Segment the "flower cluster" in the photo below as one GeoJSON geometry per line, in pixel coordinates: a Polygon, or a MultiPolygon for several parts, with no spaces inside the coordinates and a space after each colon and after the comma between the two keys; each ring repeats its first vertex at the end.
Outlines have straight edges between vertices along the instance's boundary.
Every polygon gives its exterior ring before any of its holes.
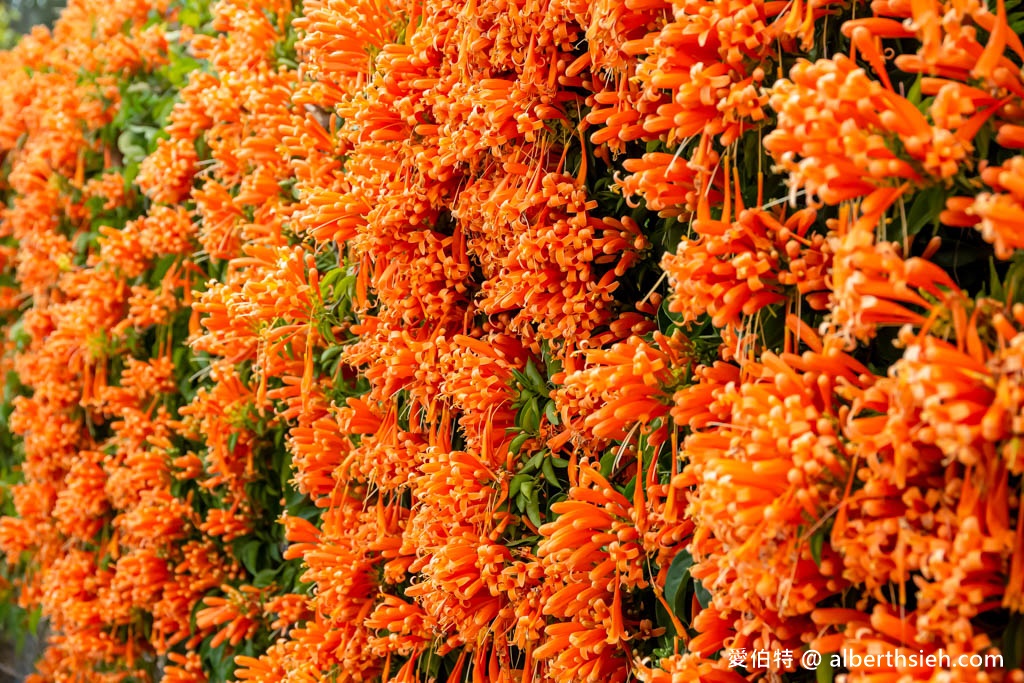
{"type": "Polygon", "coordinates": [[[760,0],[336,1],[73,0],[52,32],[39,28],[0,59],[0,302],[5,382],[2,420],[0,547],[23,608],[41,610],[51,634],[33,681],[585,681],[803,681],[799,654],[894,650],[1002,655],[1002,667],[844,670],[845,680],[1020,681],[1024,596],[1024,420],[1024,266],[1024,88],[1019,3],[960,0],[760,0]],[[788,651],[793,657],[732,662],[733,651],[788,651]]]}

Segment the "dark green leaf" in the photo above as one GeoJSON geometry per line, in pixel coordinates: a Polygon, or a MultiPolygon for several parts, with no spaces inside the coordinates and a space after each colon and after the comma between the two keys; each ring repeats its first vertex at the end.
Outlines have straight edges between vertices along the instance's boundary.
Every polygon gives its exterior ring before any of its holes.
{"type": "Polygon", "coordinates": [[[238,554],[238,558],[247,571],[252,575],[258,574],[257,560],[261,544],[259,540],[252,539],[243,544],[238,554]]]}
{"type": "Polygon", "coordinates": [[[671,605],[675,605],[678,592],[685,587],[690,580],[690,571],[694,562],[691,554],[684,549],[677,553],[672,562],[666,575],[664,590],[665,600],[671,605]]]}
{"type": "Polygon", "coordinates": [[[269,568],[258,571],[254,576],[251,584],[257,588],[264,588],[272,584],[278,573],[279,569],[269,568]]]}
{"type": "Polygon", "coordinates": [[[344,348],[342,345],[334,345],[324,350],[320,358],[321,364],[325,364],[340,354],[344,348]]]}
{"type": "Polygon", "coordinates": [[[635,475],[626,485],[622,490],[622,494],[628,499],[632,499],[635,492],[635,488],[637,484],[637,479],[635,475]]]}
{"type": "Polygon", "coordinates": [[[517,416],[517,419],[521,419],[520,426],[527,432],[531,434],[536,434],[540,425],[540,411],[538,406],[538,402],[535,398],[526,402],[517,416]]]}
{"type": "Polygon", "coordinates": [[[810,536],[809,547],[812,559],[819,568],[821,566],[822,554],[826,533],[826,529],[820,529],[810,536]]]}
{"type": "Polygon", "coordinates": [[[537,491],[533,491],[533,495],[528,502],[526,507],[527,515],[532,523],[537,527],[541,526],[542,522],[537,495],[537,491]]]}
{"type": "Polygon", "coordinates": [[[525,371],[526,376],[529,381],[531,390],[540,396],[546,396],[548,392],[547,383],[545,379],[540,374],[532,359],[528,359],[525,371]]]}
{"type": "Polygon", "coordinates": [[[514,476],[511,480],[509,486],[509,497],[516,496],[520,491],[523,483],[531,479],[530,475],[521,473],[514,476]]]}
{"type": "Polygon", "coordinates": [[[1015,613],[1010,616],[999,644],[1004,658],[1003,664],[1006,670],[1011,670],[1019,668],[1024,664],[1024,615],[1015,613]]]}
{"type": "Polygon", "coordinates": [[[607,478],[611,475],[616,457],[616,453],[615,449],[608,449],[602,456],[600,463],[600,470],[603,477],[607,478]]]}
{"type": "Polygon", "coordinates": [[[544,458],[542,466],[542,472],[545,479],[549,483],[561,491],[562,487],[558,480],[551,458],[544,458]]]}
{"type": "Polygon", "coordinates": [[[707,608],[710,604],[712,597],[710,591],[707,590],[700,581],[695,580],[693,586],[694,584],[695,593],[699,603],[702,608],[707,608]]]}
{"type": "Polygon", "coordinates": [[[518,454],[520,451],[524,443],[533,437],[533,435],[527,432],[523,431],[514,438],[510,443],[509,450],[511,454],[518,454]]]}
{"type": "Polygon", "coordinates": [[[815,675],[816,683],[833,683],[834,679],[834,670],[831,663],[831,657],[827,654],[823,654],[821,662],[815,671],[815,675]]]}
{"type": "Polygon", "coordinates": [[[544,414],[550,424],[557,426],[560,424],[560,418],[553,400],[549,400],[545,405],[544,414]]]}
{"type": "Polygon", "coordinates": [[[907,210],[907,236],[913,236],[929,225],[937,226],[940,214],[945,206],[945,193],[940,186],[934,186],[912,196],[909,201],[909,206],[907,210]]]}
{"type": "Polygon", "coordinates": [[[532,473],[538,471],[542,464],[546,451],[539,451],[532,456],[521,468],[520,472],[525,473],[532,473]]]}

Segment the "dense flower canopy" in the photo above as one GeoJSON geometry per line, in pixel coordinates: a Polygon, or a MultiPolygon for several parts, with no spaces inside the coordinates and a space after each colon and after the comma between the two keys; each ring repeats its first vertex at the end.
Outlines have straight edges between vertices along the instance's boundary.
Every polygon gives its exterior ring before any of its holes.
{"type": "Polygon", "coordinates": [[[38,28],[0,56],[0,312],[4,393],[0,414],[0,594],[49,624],[48,646],[31,680],[60,682],[353,681],[741,683],[745,681],[1024,681],[1024,419],[1024,6],[1016,0],[446,0],[72,0],[52,31],[38,28]],[[800,667],[800,653],[983,654],[970,665],[800,667]]]}

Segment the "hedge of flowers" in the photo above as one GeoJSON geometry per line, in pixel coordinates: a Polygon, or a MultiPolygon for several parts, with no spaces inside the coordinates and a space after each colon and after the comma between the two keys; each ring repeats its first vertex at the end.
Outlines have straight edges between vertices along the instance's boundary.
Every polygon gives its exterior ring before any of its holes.
{"type": "Polygon", "coordinates": [[[72,0],[52,32],[39,28],[0,58],[0,314],[4,330],[0,547],[6,558],[0,588],[50,625],[35,681],[589,681],[1024,681],[1024,417],[1024,4],[999,0],[443,0],[72,0]],[[989,654],[981,666],[799,666],[806,652],[989,654]]]}

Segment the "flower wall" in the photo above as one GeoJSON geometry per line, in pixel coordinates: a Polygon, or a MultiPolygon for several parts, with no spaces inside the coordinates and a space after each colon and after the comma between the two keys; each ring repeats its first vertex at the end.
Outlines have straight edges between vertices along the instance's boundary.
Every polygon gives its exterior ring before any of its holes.
{"type": "Polygon", "coordinates": [[[305,0],[110,0],[72,0],[52,32],[39,28],[0,58],[0,300],[5,384],[0,416],[2,594],[50,627],[35,681],[591,681],[1021,681],[1024,650],[1024,421],[1024,84],[1021,0],[792,0],[305,0]],[[802,669],[798,658],[805,652],[1001,654],[1001,666],[802,669]],[[746,658],[757,650],[792,653],[793,658],[746,658]]]}

